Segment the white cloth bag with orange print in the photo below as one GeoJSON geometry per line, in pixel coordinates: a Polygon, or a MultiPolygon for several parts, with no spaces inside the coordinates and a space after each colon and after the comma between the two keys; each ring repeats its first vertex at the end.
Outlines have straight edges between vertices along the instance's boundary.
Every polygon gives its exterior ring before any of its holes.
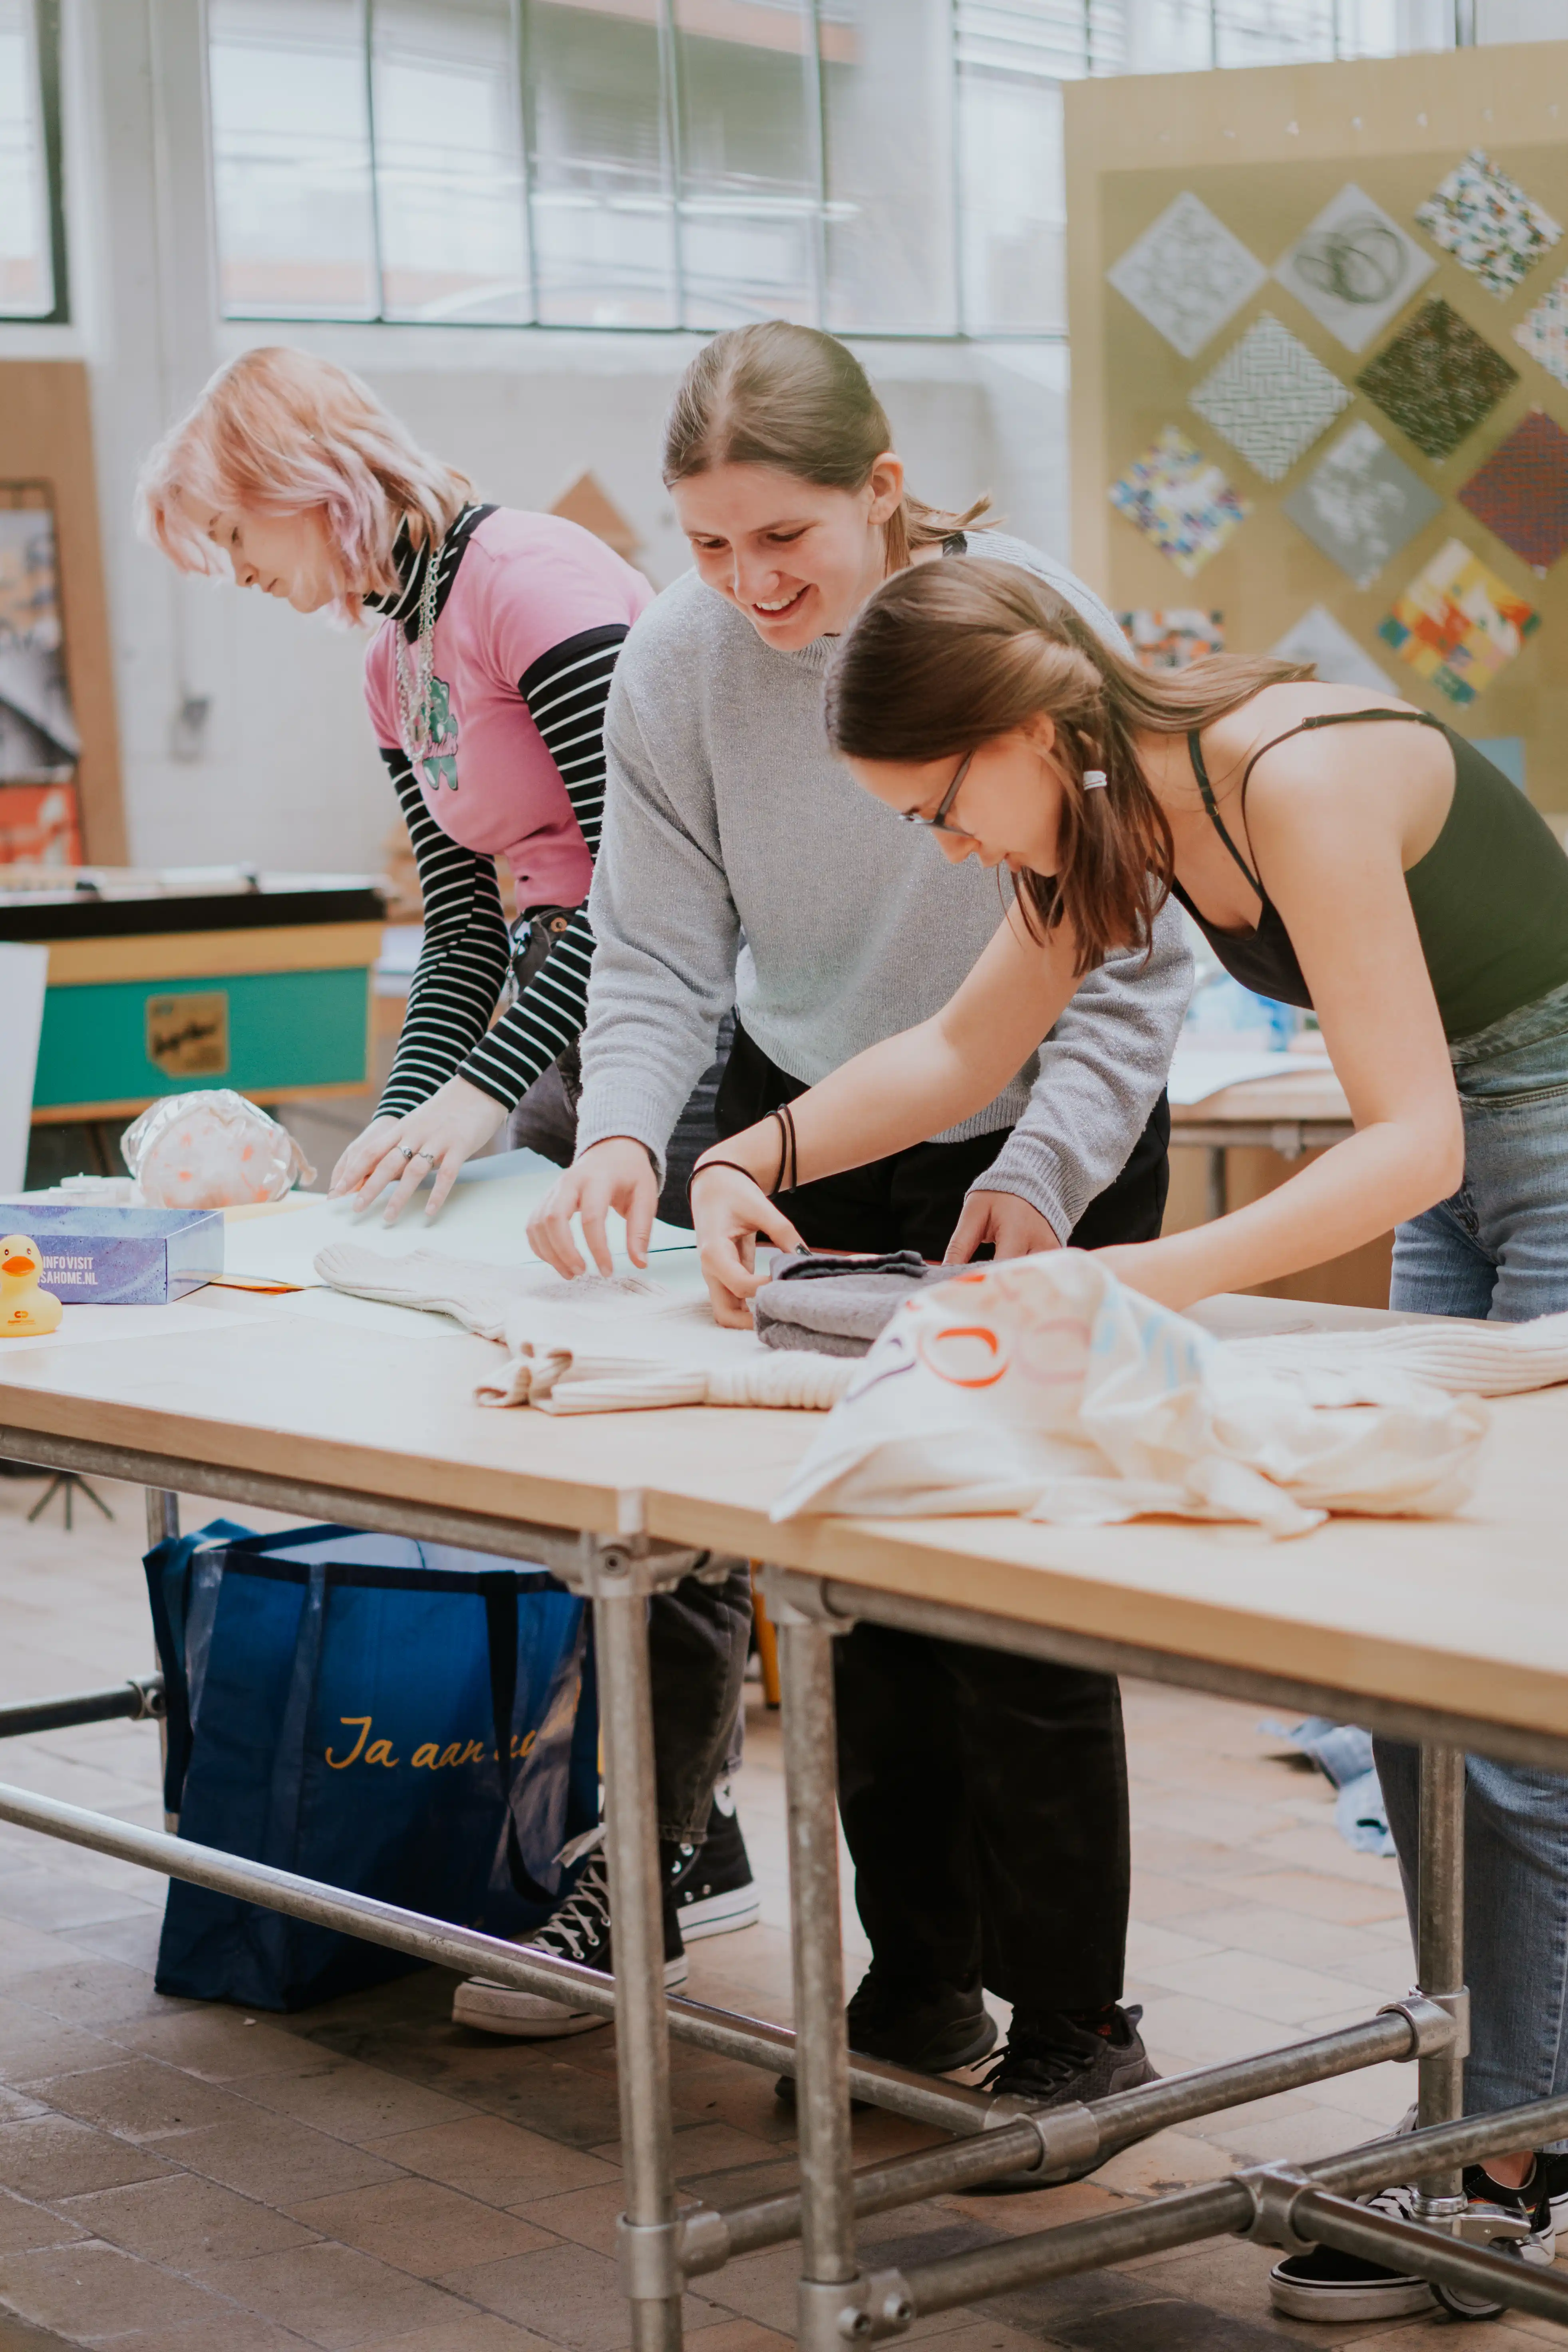
{"type": "Polygon", "coordinates": [[[877,1516],[1011,1514],[1078,1527],[1118,1522],[1150,1514],[1256,1523],[1278,1537],[1306,1532],[1331,1512],[1447,1516],[1468,1498],[1489,1411],[1475,1396],[1455,1396],[1396,1363],[1289,1360],[1279,1342],[1264,1362],[1122,1286],[1089,1254],[1068,1250],[984,1265],[910,1297],[875,1343],[773,1511],[774,1519],[825,1513],[877,1516]]]}

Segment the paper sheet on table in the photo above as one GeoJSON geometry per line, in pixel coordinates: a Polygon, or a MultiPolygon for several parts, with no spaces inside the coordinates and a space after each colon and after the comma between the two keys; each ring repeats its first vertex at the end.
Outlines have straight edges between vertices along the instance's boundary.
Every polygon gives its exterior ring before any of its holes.
{"type": "Polygon", "coordinates": [[[1331,1066],[1326,1057],[1296,1055],[1280,1051],[1257,1052],[1194,1047],[1176,1052],[1166,1087],[1170,1103],[1185,1107],[1201,1102],[1230,1087],[1266,1078],[1331,1075],[1331,1066]]]}
{"type": "Polygon", "coordinates": [[[0,1357],[22,1352],[37,1354],[61,1345],[139,1340],[199,1333],[258,1319],[256,1311],[240,1304],[240,1294],[233,1294],[236,1303],[231,1307],[212,1304],[197,1305],[197,1298],[216,1300],[229,1295],[209,1291],[163,1306],[66,1306],[58,1329],[44,1337],[0,1339],[0,1357]]]}
{"type": "MultiPolygon", "coordinates": [[[[225,1273],[314,1288],[321,1282],[313,1268],[317,1253],[333,1242],[349,1241],[394,1260],[431,1247],[455,1257],[510,1265],[535,1262],[526,1232],[528,1217],[562,1172],[537,1153],[517,1152],[471,1163],[461,1175],[438,1216],[426,1220],[420,1194],[405,1209],[396,1226],[385,1227],[380,1203],[356,1216],[351,1203],[310,1195],[274,1214],[227,1222],[225,1235],[225,1273]]],[[[649,1244],[653,1253],[692,1247],[691,1232],[656,1222],[649,1244]]],[[[610,1240],[619,1264],[626,1265],[624,1223],[613,1215],[609,1221],[610,1240]]]]}

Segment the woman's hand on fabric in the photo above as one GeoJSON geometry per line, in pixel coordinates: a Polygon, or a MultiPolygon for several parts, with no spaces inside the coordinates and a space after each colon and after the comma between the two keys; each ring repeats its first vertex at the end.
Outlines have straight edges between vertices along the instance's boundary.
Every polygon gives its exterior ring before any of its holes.
{"type": "Polygon", "coordinates": [[[490,1139],[509,1114],[503,1105],[461,1078],[454,1076],[416,1109],[399,1119],[376,1119],[340,1161],[330,1190],[336,1198],[353,1192],[358,1209],[367,1209],[385,1192],[385,1223],[395,1224],[407,1202],[426,1179],[435,1179],[425,1213],[427,1219],[438,1213],[464,1163],[490,1139]]]}
{"type": "Polygon", "coordinates": [[[340,1198],[358,1190],[374,1166],[384,1158],[394,1139],[399,1134],[403,1122],[399,1115],[377,1115],[342,1152],[333,1170],[328,1190],[329,1198],[340,1198]]]}
{"type": "Polygon", "coordinates": [[[729,1328],[751,1328],[750,1299],[769,1277],[755,1269],[755,1242],[759,1232],[785,1251],[805,1246],[792,1223],[749,1176],[719,1163],[704,1173],[700,1166],[692,1181],[690,1200],[701,1267],[716,1321],[729,1328]]]}
{"type": "Polygon", "coordinates": [[[983,1244],[990,1243],[996,1259],[1017,1257],[1062,1247],[1062,1243],[1047,1218],[1023,1197],[1008,1192],[987,1192],[978,1189],[970,1191],[945,1255],[949,1263],[968,1263],[983,1244]]]}
{"type": "Polygon", "coordinates": [[[573,1230],[574,1219],[580,1217],[584,1242],[600,1273],[607,1276],[613,1273],[613,1258],[606,1229],[607,1214],[616,1211],[626,1222],[627,1253],[636,1266],[646,1267],[651,1229],[658,1202],[659,1182],[647,1146],[628,1137],[611,1137],[594,1144],[563,1173],[530,1220],[527,1237],[538,1256],[563,1276],[574,1279],[587,1270],[573,1230]]]}

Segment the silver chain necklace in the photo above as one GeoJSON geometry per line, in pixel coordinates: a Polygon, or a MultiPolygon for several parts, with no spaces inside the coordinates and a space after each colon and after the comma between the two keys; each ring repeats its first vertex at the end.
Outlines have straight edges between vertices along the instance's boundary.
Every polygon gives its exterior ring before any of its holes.
{"type": "Polygon", "coordinates": [[[427,562],[418,604],[418,627],[411,675],[405,631],[401,620],[394,620],[395,683],[400,743],[412,766],[417,767],[432,751],[430,694],[434,675],[434,633],[440,562],[445,541],[426,541],[427,562]]]}

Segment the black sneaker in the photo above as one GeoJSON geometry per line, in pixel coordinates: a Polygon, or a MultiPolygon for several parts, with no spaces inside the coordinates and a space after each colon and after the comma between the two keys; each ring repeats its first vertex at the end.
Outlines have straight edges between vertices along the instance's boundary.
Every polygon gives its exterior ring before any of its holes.
{"type": "MultiPolygon", "coordinates": [[[[1158,2079],[1138,2031],[1143,2010],[1114,2006],[1104,2027],[1087,2026],[1060,2012],[1032,2021],[1015,2014],[1006,2046],[980,2085],[994,2096],[1011,2095],[1040,2109],[1095,2101],[1158,2079]]],[[[1039,2188],[1040,2177],[1037,2170],[1007,2174],[977,2186],[970,2194],[1009,2194],[1039,2188]]]]}
{"type": "Polygon", "coordinates": [[[684,1943],[742,1929],[757,1921],[761,1904],[752,1876],[730,1782],[726,1780],[715,1786],[703,1844],[664,1843],[660,1850],[667,1899],[672,1897],[684,1943]]]}
{"type": "MultiPolygon", "coordinates": [[[[582,2032],[611,2021],[600,2013],[477,1978],[459,1984],[453,2000],[453,2022],[489,2033],[521,2038],[555,2038],[582,2032]]],[[[613,1970],[606,1860],[602,1848],[591,1853],[570,1895],[522,1947],[608,1973],[613,1970]]],[[[688,1969],[680,1927],[672,1901],[665,1901],[665,1988],[673,1989],[686,1981],[688,1969]]]]}
{"type": "Polygon", "coordinates": [[[1558,2231],[1568,2232],[1568,2153],[1554,2152],[1537,2155],[1537,2173],[1530,2185],[1532,2189],[1538,2181],[1547,2200],[1554,2237],[1558,2231]]]}
{"type": "MultiPolygon", "coordinates": [[[[1427,2281],[1323,2245],[1278,2263],[1270,2273],[1270,2303],[1283,2316],[1324,2323],[1374,2320],[1418,2314],[1436,2307],[1427,2281]]],[[[1521,2258],[1535,2265],[1548,2265],[1553,2261],[1555,2239],[1547,2158],[1538,2158],[1531,2176],[1521,2190],[1501,2187],[1479,2166],[1465,2168],[1462,2178],[1473,2242],[1485,2233],[1484,2224],[1493,2215],[1499,2221],[1496,2239],[1516,2246],[1521,2258]],[[1519,2236],[1521,2222],[1528,2224],[1528,2235],[1519,2236]]],[[[1374,2211],[1401,2221],[1417,2221],[1415,2188],[1400,2183],[1361,2200],[1374,2211]]],[[[1559,2196],[1568,2193],[1568,2166],[1563,2166],[1559,2196]]]]}
{"type": "MultiPolygon", "coordinates": [[[[996,2024],[984,2008],[979,1976],[964,1986],[894,1978],[873,1963],[846,2007],[849,2047],[856,2053],[935,2076],[973,2063],[987,2054],[996,2040],[996,2024]]],[[[793,2077],[784,2076],[775,2085],[777,2096],[786,2106],[795,2105],[795,2088],[793,2077]]]]}

